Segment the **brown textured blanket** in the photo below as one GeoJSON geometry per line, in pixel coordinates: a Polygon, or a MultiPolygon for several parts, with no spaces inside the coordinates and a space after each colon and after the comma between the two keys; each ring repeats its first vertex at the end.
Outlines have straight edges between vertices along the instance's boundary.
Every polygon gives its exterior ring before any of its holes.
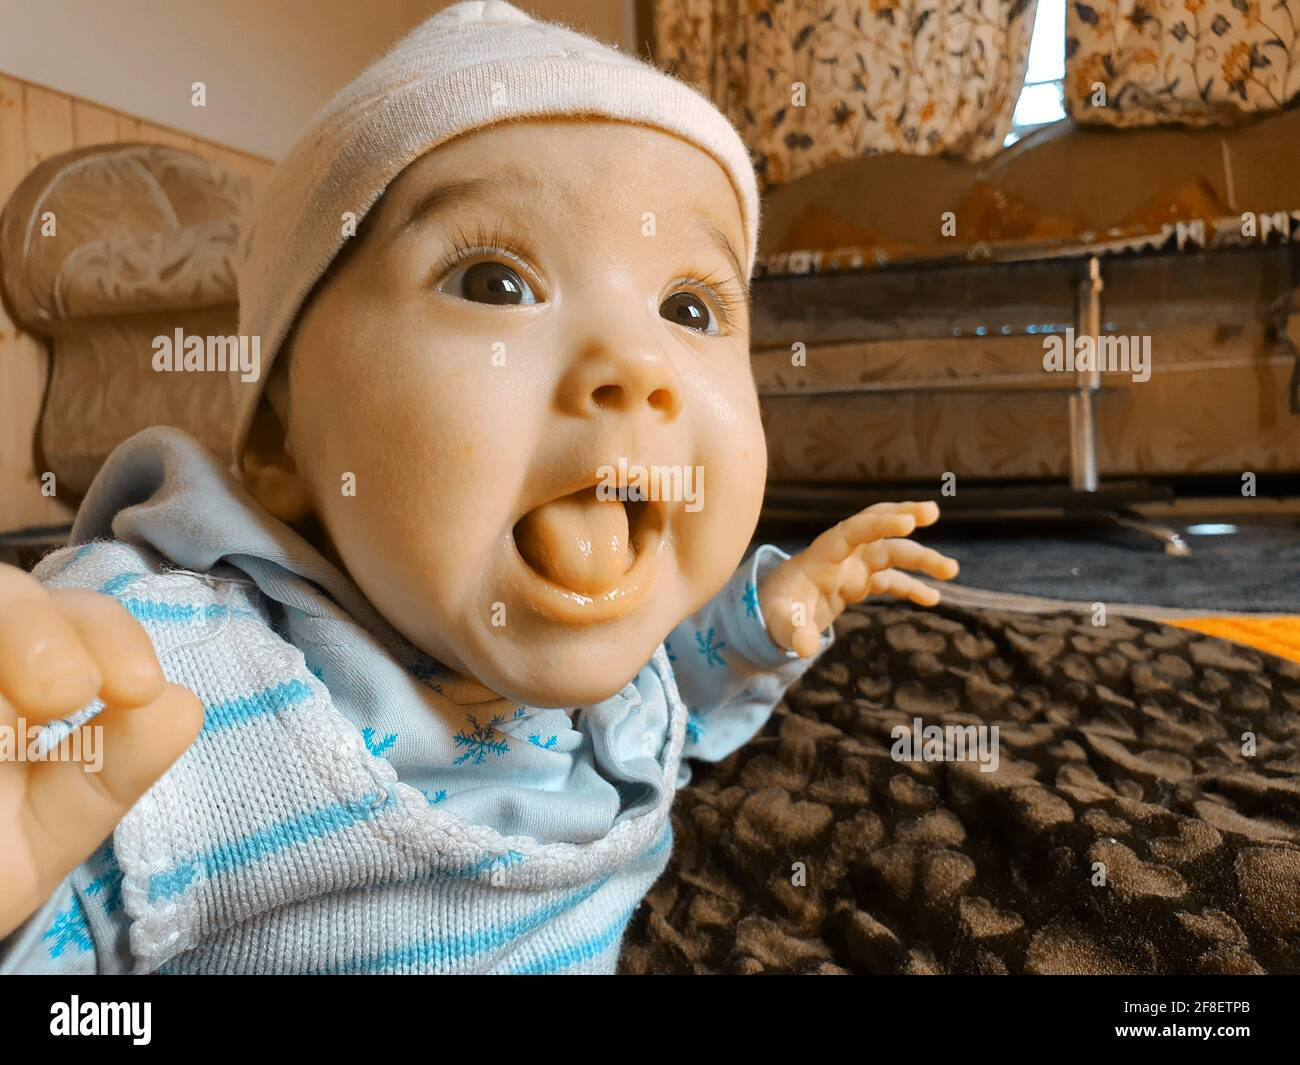
{"type": "Polygon", "coordinates": [[[1102,628],[1075,614],[1034,615],[944,605],[933,611],[874,603],[848,611],[836,625],[838,639],[750,744],[717,766],[699,766],[674,807],[675,855],[627,931],[620,969],[626,973],[1300,973],[1300,665],[1154,621],[1115,618],[1102,628]],[[897,761],[891,729],[917,719],[930,724],[999,725],[999,770],[983,774],[974,762],[897,761]],[[1244,734],[1254,737],[1254,753],[1243,753],[1244,734]]]}

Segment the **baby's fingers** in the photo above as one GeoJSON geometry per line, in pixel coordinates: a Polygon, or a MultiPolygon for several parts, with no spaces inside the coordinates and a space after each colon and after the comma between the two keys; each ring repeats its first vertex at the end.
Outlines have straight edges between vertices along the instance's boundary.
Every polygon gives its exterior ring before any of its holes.
{"type": "Polygon", "coordinates": [[[863,544],[876,540],[892,537],[908,536],[916,526],[916,519],[910,514],[865,511],[839,522],[814,540],[807,553],[820,562],[831,564],[841,563],[863,544]]]}
{"type": "Polygon", "coordinates": [[[792,641],[794,650],[801,658],[810,658],[816,655],[820,647],[820,635],[815,625],[806,624],[795,629],[792,641]]]}
{"type": "Polygon", "coordinates": [[[892,596],[908,600],[922,606],[933,606],[939,603],[941,598],[939,591],[914,577],[893,569],[886,569],[872,574],[870,585],[871,594],[892,596]]]}
{"type": "Polygon", "coordinates": [[[909,540],[891,539],[874,542],[862,548],[863,557],[871,570],[876,571],[892,568],[905,568],[922,572],[935,579],[946,580],[954,578],[959,573],[959,565],[955,560],[935,550],[909,540]]]}
{"type": "Polygon", "coordinates": [[[50,597],[81,638],[83,648],[95,662],[103,678],[99,695],[106,703],[124,706],[140,706],[151,702],[162,693],[166,679],[147,633],[126,608],[110,597],[85,590],[66,589],[54,591],[50,597]]]}
{"type": "Polygon", "coordinates": [[[0,601],[0,689],[16,715],[38,725],[71,713],[92,701],[99,692],[103,678],[97,663],[87,651],[76,629],[45,590],[38,587],[33,594],[18,597],[11,593],[0,601]]]}
{"type": "Polygon", "coordinates": [[[88,857],[154,782],[158,780],[195,740],[203,724],[203,706],[191,692],[176,684],[164,684],[157,696],[146,705],[126,708],[110,705],[80,728],[81,738],[66,737],[60,746],[60,757],[30,764],[26,797],[26,828],[40,880],[50,890],[66,873],[88,857]],[[81,754],[79,761],[65,756],[74,752],[81,754]]]}
{"type": "Polygon", "coordinates": [[[779,646],[788,650],[793,650],[802,657],[811,657],[816,654],[820,646],[820,635],[814,621],[812,608],[803,601],[782,596],[776,598],[763,610],[770,638],[779,646]]]}
{"type": "Polygon", "coordinates": [[[862,513],[876,513],[905,514],[913,517],[917,527],[924,527],[934,524],[939,519],[940,513],[938,505],[931,501],[919,502],[910,501],[901,503],[885,502],[874,504],[866,508],[862,513]]]}

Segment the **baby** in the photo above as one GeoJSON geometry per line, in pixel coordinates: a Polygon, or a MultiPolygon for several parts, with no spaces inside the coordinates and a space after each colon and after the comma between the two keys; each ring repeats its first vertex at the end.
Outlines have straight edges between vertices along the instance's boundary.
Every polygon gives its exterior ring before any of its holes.
{"type": "Polygon", "coordinates": [[[821,648],[845,605],[881,592],[933,606],[939,594],[905,569],[946,580],[957,564],[905,538],[938,518],[934,504],[877,505],[833,527],[795,558],[767,545],[742,562],[763,500],[766,452],[748,351],[748,287],[758,235],[758,192],[746,151],[726,119],[694,90],[630,57],[496,1],[454,4],[417,29],[337,96],[278,169],[263,197],[241,278],[241,332],[261,337],[265,381],[243,397],[231,472],[178,429],[148,429],[110,456],[79,512],[71,546],[42,560],[34,576],[0,568],[0,725],[48,725],[36,761],[0,763],[0,972],[614,972],[624,928],[669,858],[671,803],[689,757],[718,761],[747,741],[821,648]],[[99,769],[57,757],[93,728],[102,740],[99,769]]]}

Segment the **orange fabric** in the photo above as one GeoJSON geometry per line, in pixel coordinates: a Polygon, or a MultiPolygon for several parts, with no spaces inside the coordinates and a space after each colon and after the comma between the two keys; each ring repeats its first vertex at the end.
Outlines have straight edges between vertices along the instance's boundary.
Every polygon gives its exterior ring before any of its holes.
{"type": "Polygon", "coordinates": [[[1251,646],[1277,656],[1300,662],[1300,616],[1258,618],[1240,617],[1212,617],[1178,620],[1170,620],[1170,624],[1227,640],[1251,646]]]}

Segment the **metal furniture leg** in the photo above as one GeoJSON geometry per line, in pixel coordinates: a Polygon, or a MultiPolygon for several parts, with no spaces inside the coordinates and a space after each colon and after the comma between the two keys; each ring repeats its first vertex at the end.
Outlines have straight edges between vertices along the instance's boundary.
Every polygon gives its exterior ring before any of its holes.
{"type": "Polygon", "coordinates": [[[1180,557],[1192,555],[1192,549],[1175,529],[1155,521],[1127,508],[1109,509],[1106,514],[1120,526],[1154,538],[1162,543],[1166,554],[1180,557]]]}
{"type": "MultiPolygon", "coordinates": [[[[1100,371],[1094,358],[1093,368],[1086,370],[1076,370],[1076,389],[1069,398],[1071,485],[1076,491],[1095,492],[1098,487],[1098,478],[1094,396],[1100,387],[1100,371]]],[[[1088,259],[1088,275],[1080,284],[1078,292],[1076,345],[1080,336],[1091,336],[1094,342],[1094,352],[1099,350],[1096,343],[1101,331],[1100,294],[1103,288],[1099,257],[1093,256],[1088,259]]]]}

